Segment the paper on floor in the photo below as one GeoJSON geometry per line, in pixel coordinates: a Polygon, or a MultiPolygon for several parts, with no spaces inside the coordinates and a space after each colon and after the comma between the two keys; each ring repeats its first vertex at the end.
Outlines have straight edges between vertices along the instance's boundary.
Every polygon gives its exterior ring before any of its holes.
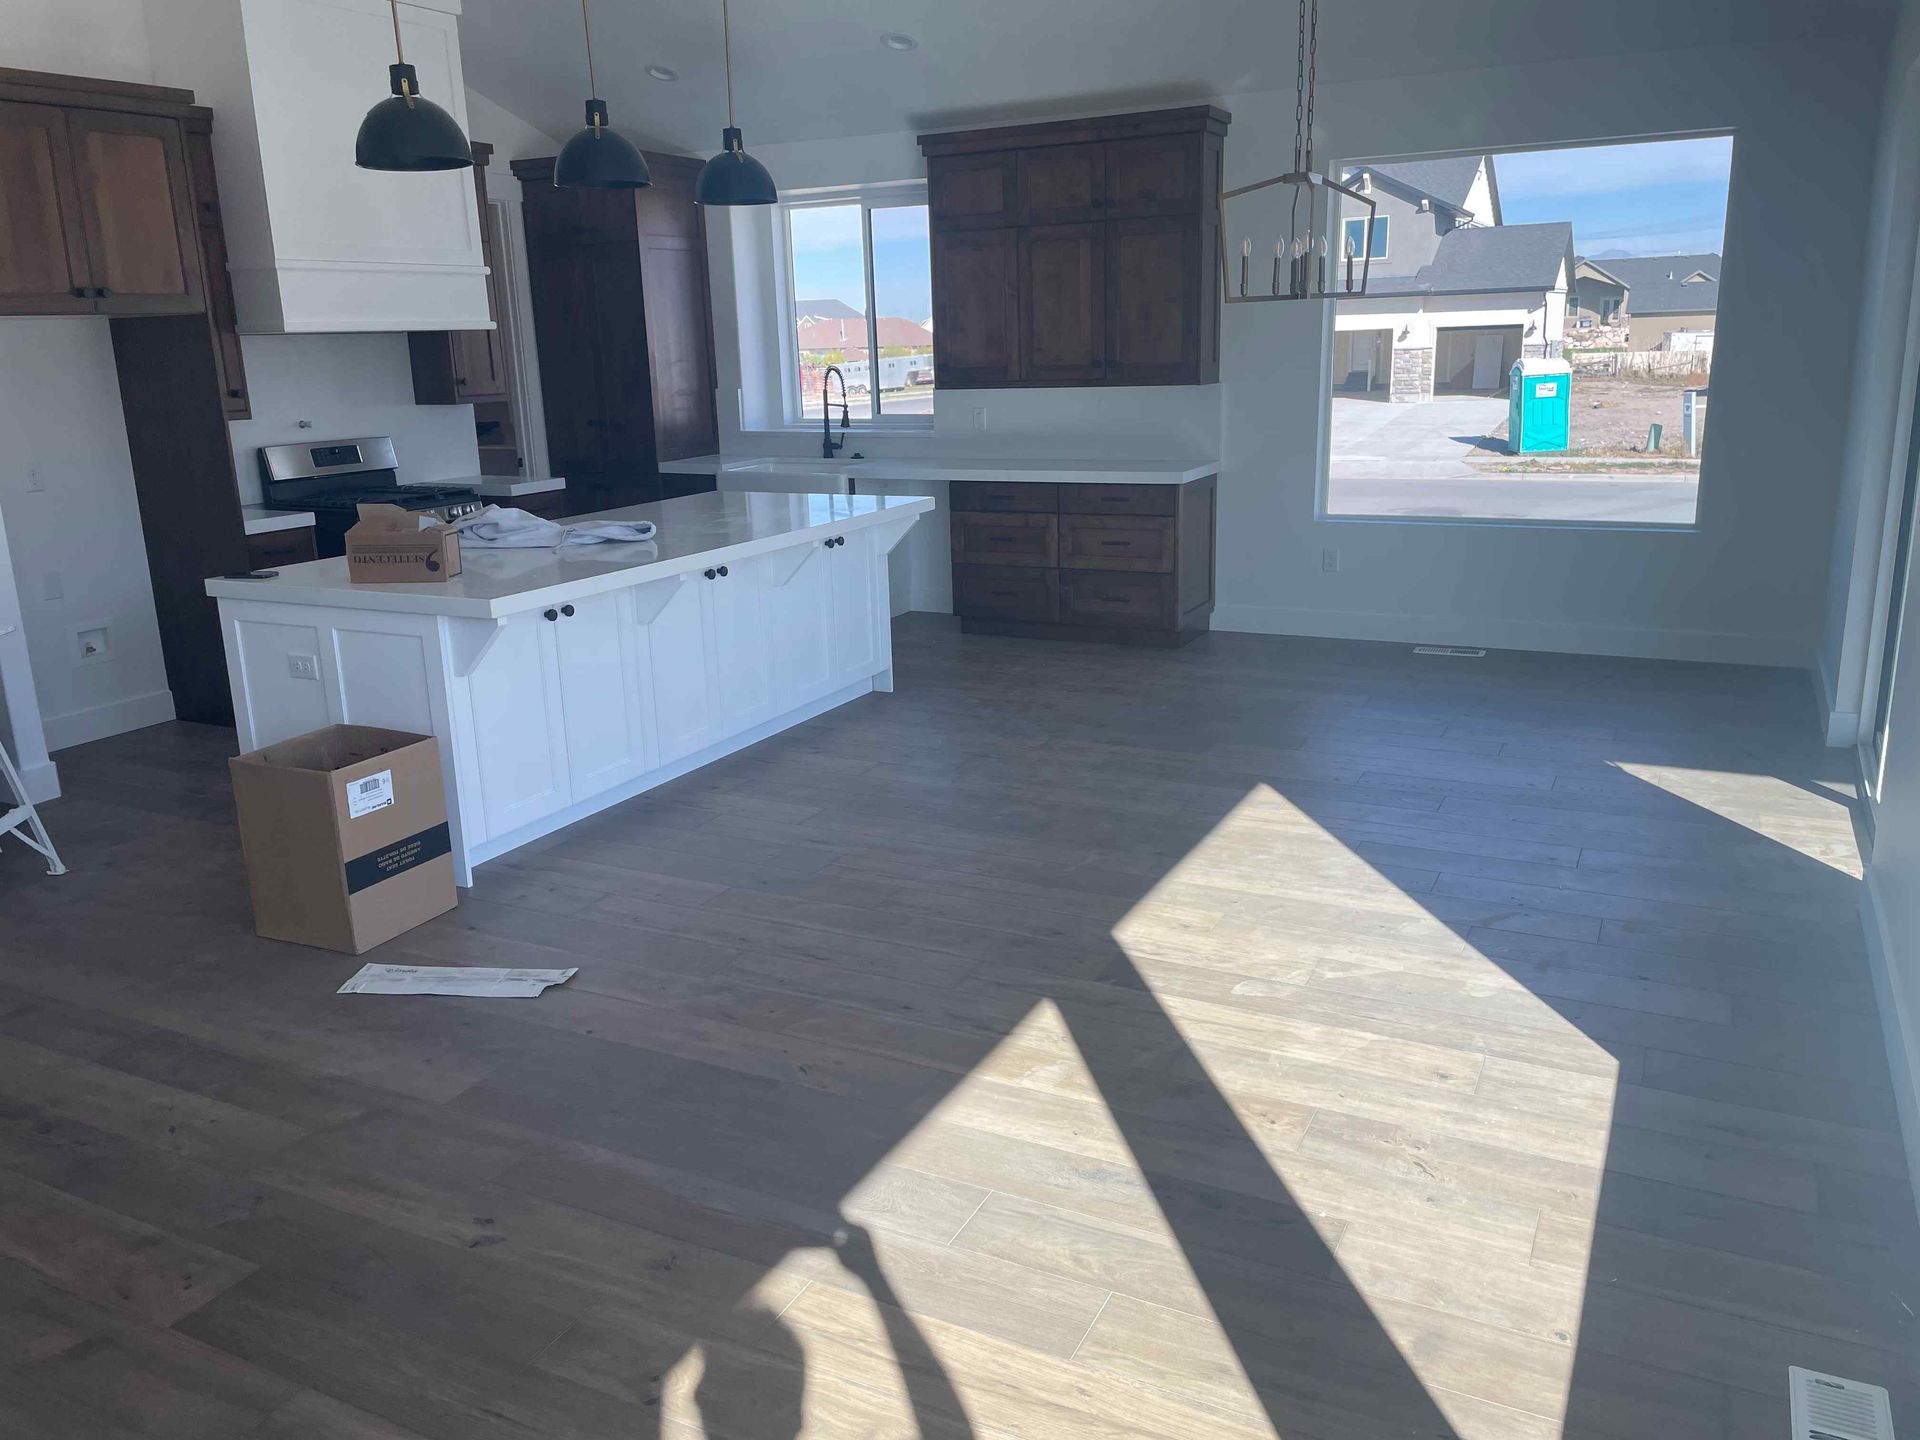
{"type": "Polygon", "coordinates": [[[340,994],[385,994],[475,996],[497,998],[528,998],[540,995],[548,986],[564,983],[577,973],[577,968],[541,969],[482,967],[428,967],[368,963],[339,989],[340,994]]]}

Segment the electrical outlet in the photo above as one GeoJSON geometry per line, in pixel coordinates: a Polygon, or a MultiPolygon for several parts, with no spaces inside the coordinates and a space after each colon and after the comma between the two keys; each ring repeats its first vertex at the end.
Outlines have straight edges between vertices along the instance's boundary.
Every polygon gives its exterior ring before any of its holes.
{"type": "Polygon", "coordinates": [[[987,429],[986,420],[986,410],[984,406],[976,406],[971,408],[971,428],[977,432],[983,432],[987,429]]]}
{"type": "Polygon", "coordinates": [[[290,676],[295,679],[318,680],[319,674],[317,657],[313,655],[288,654],[288,668],[290,676]]]}
{"type": "Polygon", "coordinates": [[[109,629],[105,625],[78,629],[74,633],[76,664],[96,663],[108,659],[111,653],[109,629]]]}
{"type": "Polygon", "coordinates": [[[1321,552],[1321,570],[1326,573],[1336,573],[1340,570],[1339,552],[1332,548],[1324,548],[1321,552]]]}
{"type": "Polygon", "coordinates": [[[42,588],[42,598],[47,601],[56,601],[64,598],[64,590],[61,577],[58,572],[49,572],[43,577],[42,588]]]}
{"type": "Polygon", "coordinates": [[[25,488],[27,492],[32,493],[44,492],[46,488],[44,478],[38,466],[28,467],[25,473],[25,488]]]}

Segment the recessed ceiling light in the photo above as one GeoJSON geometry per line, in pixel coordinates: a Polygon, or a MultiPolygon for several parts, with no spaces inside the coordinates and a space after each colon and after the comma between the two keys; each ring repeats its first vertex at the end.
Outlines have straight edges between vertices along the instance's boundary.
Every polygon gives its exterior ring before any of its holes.
{"type": "Polygon", "coordinates": [[[890,32],[882,35],[882,43],[890,49],[901,52],[911,51],[917,48],[917,42],[912,36],[897,32],[890,32]]]}
{"type": "Polygon", "coordinates": [[[668,66],[655,64],[646,67],[645,74],[657,80],[667,82],[678,81],[679,75],[676,70],[668,66]]]}

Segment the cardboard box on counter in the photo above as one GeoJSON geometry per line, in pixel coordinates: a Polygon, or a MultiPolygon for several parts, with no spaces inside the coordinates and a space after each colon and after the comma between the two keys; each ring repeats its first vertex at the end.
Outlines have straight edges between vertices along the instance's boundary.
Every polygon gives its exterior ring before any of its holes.
{"type": "Polygon", "coordinates": [[[359,954],[456,906],[449,828],[437,742],[434,737],[364,726],[334,725],[231,759],[230,771],[258,935],[359,954]]]}
{"type": "Polygon", "coordinates": [[[359,504],[357,510],[359,518],[343,537],[350,580],[355,583],[437,583],[461,574],[462,566],[458,534],[454,529],[421,514],[388,504],[359,504]]]}

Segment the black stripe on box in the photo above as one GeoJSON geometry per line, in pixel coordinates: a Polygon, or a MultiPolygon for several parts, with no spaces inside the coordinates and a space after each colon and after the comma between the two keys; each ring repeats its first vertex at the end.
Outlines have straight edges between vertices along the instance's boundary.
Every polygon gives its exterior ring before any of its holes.
{"type": "Polygon", "coordinates": [[[441,823],[389,845],[347,861],[344,868],[348,894],[352,895],[434,859],[451,854],[450,831],[447,821],[441,823]]]}

